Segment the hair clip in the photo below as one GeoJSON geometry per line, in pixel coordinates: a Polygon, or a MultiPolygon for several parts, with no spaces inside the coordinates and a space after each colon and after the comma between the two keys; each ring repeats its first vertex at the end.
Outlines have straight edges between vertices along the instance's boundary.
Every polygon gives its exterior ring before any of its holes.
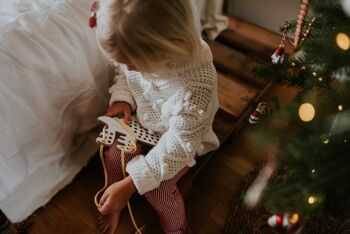
{"type": "Polygon", "coordinates": [[[91,9],[91,15],[89,19],[89,24],[90,28],[92,28],[96,27],[97,21],[96,13],[98,9],[98,2],[96,1],[92,4],[91,9]]]}

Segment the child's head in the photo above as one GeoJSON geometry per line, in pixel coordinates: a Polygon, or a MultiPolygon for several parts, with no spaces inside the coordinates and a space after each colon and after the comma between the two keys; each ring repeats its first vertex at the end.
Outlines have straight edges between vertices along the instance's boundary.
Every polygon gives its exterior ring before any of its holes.
{"type": "Polygon", "coordinates": [[[133,64],[138,70],[149,72],[169,61],[182,59],[190,57],[200,46],[200,39],[198,34],[195,29],[193,16],[190,3],[190,0],[101,0],[97,20],[97,38],[102,50],[109,58],[121,63],[126,63],[133,64]]]}

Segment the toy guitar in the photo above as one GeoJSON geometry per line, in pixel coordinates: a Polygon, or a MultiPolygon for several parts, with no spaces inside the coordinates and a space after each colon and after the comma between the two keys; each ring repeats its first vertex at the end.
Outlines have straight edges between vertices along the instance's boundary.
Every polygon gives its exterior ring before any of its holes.
{"type": "Polygon", "coordinates": [[[115,140],[118,142],[117,148],[125,152],[131,152],[129,153],[135,152],[136,148],[136,141],[139,141],[148,145],[155,146],[158,142],[160,137],[156,133],[151,133],[135,120],[135,117],[133,117],[129,124],[125,124],[124,120],[119,118],[112,118],[104,116],[98,117],[98,121],[104,124],[105,126],[99,136],[96,140],[96,142],[106,146],[110,146],[114,143],[116,134],[118,131],[122,136],[115,140]]]}
{"type": "MultiPolygon", "coordinates": [[[[103,154],[104,150],[103,151],[104,146],[111,146],[112,144],[116,144],[116,148],[121,151],[121,159],[123,174],[124,177],[126,177],[125,167],[125,153],[135,153],[137,150],[138,143],[142,143],[150,146],[154,146],[158,143],[160,136],[144,128],[141,124],[136,121],[135,117],[132,117],[132,120],[127,125],[124,121],[124,119],[114,117],[114,118],[104,116],[98,117],[98,121],[105,125],[98,138],[97,137],[96,142],[101,144],[100,151],[100,156],[104,170],[105,184],[103,188],[96,193],[95,198],[95,204],[98,208],[98,198],[101,193],[108,187],[108,175],[103,154]]],[[[142,234],[141,230],[145,227],[139,228],[137,225],[131,209],[130,203],[128,203],[128,208],[130,216],[137,233],[142,234]]]]}

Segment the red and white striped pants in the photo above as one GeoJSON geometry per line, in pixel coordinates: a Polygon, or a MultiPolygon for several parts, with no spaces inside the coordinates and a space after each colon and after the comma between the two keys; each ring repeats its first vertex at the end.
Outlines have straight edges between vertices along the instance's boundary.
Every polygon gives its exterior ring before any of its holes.
{"type": "MultiPolygon", "coordinates": [[[[178,180],[190,169],[186,167],[171,179],[162,182],[159,187],[144,194],[147,201],[151,204],[158,214],[163,231],[168,234],[181,234],[185,232],[187,225],[184,202],[177,186],[178,180]]],[[[116,148],[116,144],[112,144],[104,153],[106,167],[109,179],[108,184],[110,185],[123,179],[121,156],[120,150],[116,148]]],[[[136,152],[132,154],[125,153],[125,165],[134,157],[141,154],[146,155],[150,148],[139,143],[136,152]]]]}

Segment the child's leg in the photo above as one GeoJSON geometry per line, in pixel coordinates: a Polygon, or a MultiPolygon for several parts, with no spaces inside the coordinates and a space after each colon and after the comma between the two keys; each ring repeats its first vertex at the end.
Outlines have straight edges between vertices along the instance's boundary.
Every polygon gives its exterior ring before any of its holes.
{"type": "MultiPolygon", "coordinates": [[[[115,143],[107,148],[104,152],[104,160],[108,176],[108,186],[114,183],[123,179],[124,178],[123,173],[121,155],[121,151],[117,148],[117,144],[115,143]]],[[[110,234],[115,233],[118,225],[120,213],[114,213],[105,215],[100,214],[98,220],[98,228],[101,233],[106,233],[110,234]]],[[[140,154],[144,154],[149,150],[142,146],[143,145],[138,145],[138,151],[132,154],[125,154],[125,165],[135,156],[140,154]]]]}
{"type": "MultiPolygon", "coordinates": [[[[105,148],[104,153],[104,158],[105,166],[107,171],[108,179],[108,186],[109,186],[114,183],[123,179],[123,176],[121,164],[121,155],[120,150],[116,149],[116,144],[113,144],[113,145],[107,148],[105,148]]],[[[114,213],[105,215],[100,214],[97,222],[98,228],[100,233],[105,234],[111,234],[115,233],[116,228],[117,229],[119,221],[119,213],[114,213]]]]}
{"type": "Polygon", "coordinates": [[[149,203],[151,204],[158,214],[163,231],[167,234],[180,234],[184,233],[187,227],[185,208],[183,199],[176,184],[181,177],[190,169],[186,167],[179,172],[175,177],[169,180],[162,182],[159,187],[149,192],[145,193],[145,196],[149,203]]]}
{"type": "Polygon", "coordinates": [[[122,167],[121,158],[121,151],[117,148],[115,143],[108,148],[104,150],[104,159],[108,177],[108,186],[109,186],[114,183],[123,179],[122,167]]]}
{"type": "MultiPolygon", "coordinates": [[[[121,151],[117,148],[117,144],[115,143],[109,147],[105,149],[104,154],[105,164],[108,176],[108,185],[110,185],[114,183],[123,179],[124,178],[123,173],[122,163],[121,156],[121,151]]],[[[138,144],[137,149],[133,154],[127,153],[125,153],[125,165],[130,161],[136,156],[142,154],[146,154],[149,150],[150,149],[146,147],[148,146],[143,146],[142,144],[138,144]]],[[[117,138],[119,136],[116,136],[116,140],[117,138]]]]}

